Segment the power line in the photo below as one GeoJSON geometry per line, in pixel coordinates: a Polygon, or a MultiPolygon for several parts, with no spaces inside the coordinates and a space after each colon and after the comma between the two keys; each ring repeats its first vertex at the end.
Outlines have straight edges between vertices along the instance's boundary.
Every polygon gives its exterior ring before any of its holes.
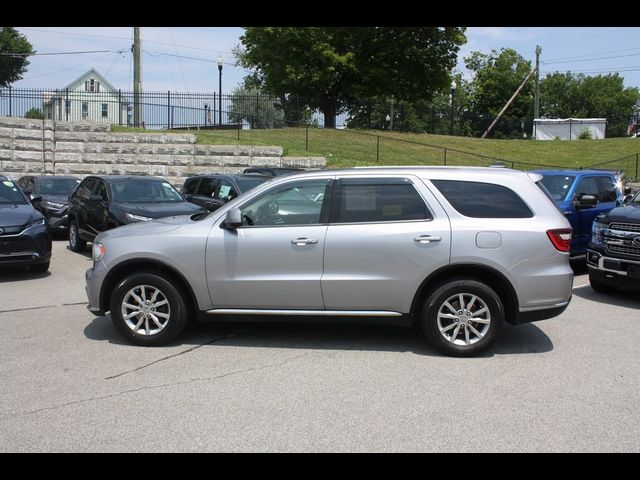
{"type": "MultiPolygon", "coordinates": [[[[24,30],[44,32],[65,35],[72,35],[90,37],[114,39],[125,40],[131,40],[128,38],[124,37],[104,35],[80,33],[78,32],[69,32],[29,28],[21,28],[24,30]]],[[[164,42],[145,40],[145,43],[151,43],[169,46],[174,46],[180,48],[203,51],[233,55],[232,52],[213,49],[208,49],[200,47],[181,45],[175,45],[164,42]]]]}
{"type": "Polygon", "coordinates": [[[552,49],[561,46],[567,45],[589,39],[610,34],[620,30],[627,27],[620,27],[606,32],[602,32],[597,34],[584,37],[580,37],[580,38],[565,42],[549,46],[542,47],[546,50],[552,49]]]}
{"type": "Polygon", "coordinates": [[[553,58],[548,61],[550,62],[561,61],[577,59],[585,58],[589,58],[595,56],[628,51],[635,51],[640,49],[640,48],[634,48],[620,49],[608,51],[589,54],[574,56],[558,58],[553,58]]]}
{"type": "Polygon", "coordinates": [[[624,67],[616,69],[606,70],[572,70],[570,69],[558,71],[560,70],[552,71],[551,70],[540,72],[543,73],[567,72],[580,73],[612,73],[627,72],[640,71],[640,65],[638,66],[634,66],[624,67]]]}
{"type": "Polygon", "coordinates": [[[99,53],[122,53],[128,50],[120,50],[116,51],[112,50],[94,50],[90,51],[82,51],[60,52],[32,53],[0,53],[0,56],[20,57],[39,56],[66,55],[86,54],[99,53]]]}
{"type": "MultiPolygon", "coordinates": [[[[142,51],[147,54],[155,57],[164,56],[170,56],[179,58],[205,62],[217,64],[217,61],[208,59],[180,55],[168,53],[155,53],[145,50],[142,51]]],[[[224,62],[223,61],[223,65],[236,66],[234,63],[224,62]]]]}
{"type": "Polygon", "coordinates": [[[585,62],[603,60],[615,59],[620,58],[636,56],[640,56],[640,53],[636,53],[634,54],[630,54],[614,56],[604,57],[589,58],[585,59],[581,59],[562,61],[547,62],[543,62],[544,65],[549,65],[563,63],[568,63],[585,62]]]}

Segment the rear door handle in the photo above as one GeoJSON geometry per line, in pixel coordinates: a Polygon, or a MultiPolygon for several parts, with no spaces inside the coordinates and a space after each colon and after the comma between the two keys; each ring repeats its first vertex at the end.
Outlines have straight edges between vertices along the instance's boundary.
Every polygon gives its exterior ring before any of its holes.
{"type": "Polygon", "coordinates": [[[414,238],[414,241],[418,243],[427,244],[433,242],[437,242],[441,241],[441,237],[434,236],[428,235],[421,235],[414,238]]]}
{"type": "Polygon", "coordinates": [[[291,244],[296,245],[308,245],[317,244],[319,240],[315,239],[310,239],[305,237],[301,237],[294,240],[291,240],[291,244]]]}

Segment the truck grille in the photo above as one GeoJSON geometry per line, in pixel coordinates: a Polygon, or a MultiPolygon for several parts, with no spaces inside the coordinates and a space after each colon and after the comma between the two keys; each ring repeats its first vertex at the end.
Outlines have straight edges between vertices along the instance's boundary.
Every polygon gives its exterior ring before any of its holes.
{"type": "Polygon", "coordinates": [[[640,245],[634,243],[634,239],[640,234],[640,224],[632,223],[612,222],[604,233],[606,247],[609,252],[629,256],[640,257],[640,245]]]}
{"type": "Polygon", "coordinates": [[[614,230],[627,231],[632,232],[636,232],[640,233],[640,224],[622,223],[616,222],[609,224],[609,229],[614,230]]]}

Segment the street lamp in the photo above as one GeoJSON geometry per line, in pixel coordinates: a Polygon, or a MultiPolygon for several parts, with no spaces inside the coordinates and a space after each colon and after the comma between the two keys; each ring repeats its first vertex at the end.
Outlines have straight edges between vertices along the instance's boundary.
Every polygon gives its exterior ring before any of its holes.
{"type": "Polygon", "coordinates": [[[385,118],[387,123],[386,122],[387,128],[389,131],[389,127],[391,118],[389,114],[387,114],[385,118]]]}
{"type": "Polygon", "coordinates": [[[223,59],[221,55],[217,59],[219,74],[219,125],[223,124],[222,123],[222,77],[223,63],[223,59]]]}
{"type": "Polygon", "coordinates": [[[454,121],[454,98],[455,92],[457,85],[455,81],[456,80],[452,80],[451,85],[451,118],[450,131],[450,135],[453,135],[454,121]]]}

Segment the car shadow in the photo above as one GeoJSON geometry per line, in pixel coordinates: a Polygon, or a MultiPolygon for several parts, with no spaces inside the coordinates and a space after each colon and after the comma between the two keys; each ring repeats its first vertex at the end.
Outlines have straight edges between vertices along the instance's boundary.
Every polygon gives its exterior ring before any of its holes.
{"type": "Polygon", "coordinates": [[[23,281],[27,281],[37,279],[46,278],[51,275],[51,271],[37,273],[30,270],[28,266],[20,267],[14,267],[4,266],[0,268],[0,283],[23,281]]]}
{"type": "MultiPolygon", "coordinates": [[[[396,352],[411,352],[417,355],[438,357],[443,355],[428,344],[418,327],[408,327],[361,324],[296,323],[286,322],[244,322],[191,322],[183,334],[170,345],[201,346],[219,344],[230,346],[258,348],[285,348],[309,350],[342,350],[396,352]]],[[[506,324],[494,344],[478,358],[491,357],[495,355],[508,355],[542,353],[553,350],[553,344],[547,335],[533,323],[516,326],[506,324]]],[[[84,333],[87,338],[96,341],[107,341],[116,345],[130,345],[129,341],[116,330],[109,315],[97,317],[85,328],[84,333]]]]}
{"type": "Polygon", "coordinates": [[[640,298],[637,291],[629,290],[620,290],[610,293],[599,293],[592,289],[590,285],[586,285],[581,287],[577,287],[573,289],[573,294],[581,298],[595,302],[636,309],[640,309],[640,298]]]}
{"type": "Polygon", "coordinates": [[[79,252],[75,252],[71,249],[69,245],[68,244],[65,248],[70,252],[76,254],[84,256],[87,258],[92,259],[92,252],[91,248],[87,247],[88,248],[84,250],[79,252]]]}

